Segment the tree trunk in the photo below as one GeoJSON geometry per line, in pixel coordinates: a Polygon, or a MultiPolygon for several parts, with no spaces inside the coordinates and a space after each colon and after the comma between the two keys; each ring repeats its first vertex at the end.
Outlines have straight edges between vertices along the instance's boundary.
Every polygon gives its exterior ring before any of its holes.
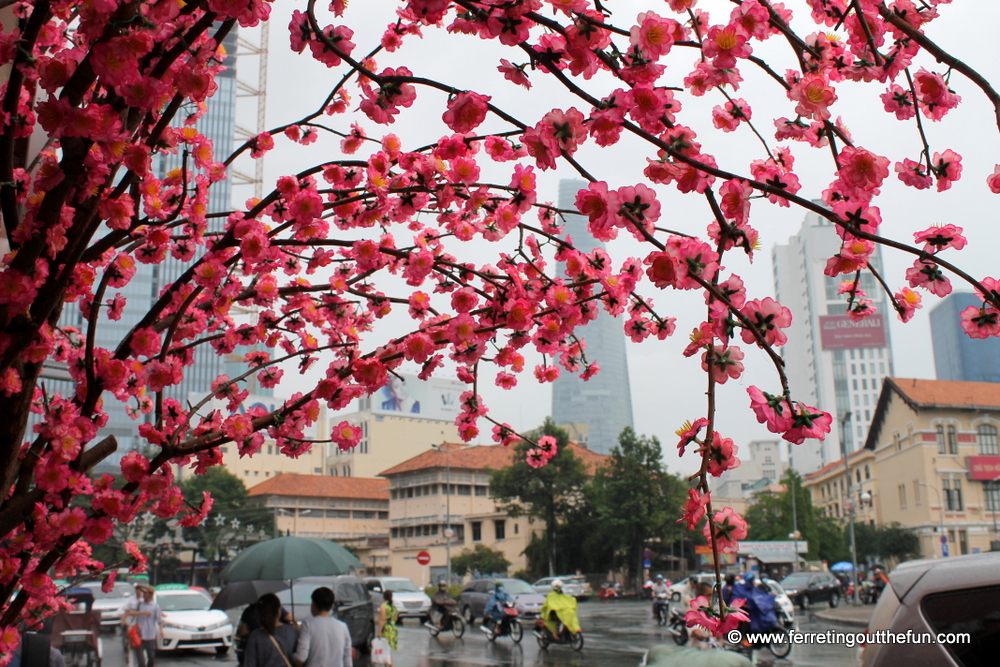
{"type": "Polygon", "coordinates": [[[549,576],[556,576],[555,570],[557,553],[556,542],[556,523],[554,509],[550,506],[547,519],[548,523],[547,527],[548,539],[548,572],[549,576]]]}

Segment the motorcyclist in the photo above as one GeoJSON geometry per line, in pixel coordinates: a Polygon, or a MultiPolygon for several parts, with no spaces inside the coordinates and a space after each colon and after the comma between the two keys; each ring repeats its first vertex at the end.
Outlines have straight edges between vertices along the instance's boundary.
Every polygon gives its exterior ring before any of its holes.
{"type": "Polygon", "coordinates": [[[664,580],[663,574],[657,574],[652,588],[653,604],[653,617],[659,619],[660,615],[666,612],[666,601],[669,600],[670,592],[669,588],[664,580]]]}
{"type": "Polygon", "coordinates": [[[884,589],[888,583],[888,579],[882,568],[878,566],[875,566],[872,575],[872,582],[874,586],[874,600],[877,601],[881,596],[884,589]]]}
{"type": "Polygon", "coordinates": [[[574,634],[580,632],[580,628],[577,613],[577,602],[575,598],[562,592],[563,584],[559,578],[551,583],[551,591],[546,597],[540,613],[541,619],[545,627],[552,636],[558,638],[560,634],[560,625],[564,626],[567,630],[574,634]]]}
{"type": "Polygon", "coordinates": [[[502,620],[504,613],[504,604],[514,604],[513,598],[505,592],[503,582],[497,581],[487,600],[484,612],[484,618],[495,627],[502,620]]]}
{"type": "Polygon", "coordinates": [[[446,581],[439,581],[438,588],[432,599],[431,613],[440,614],[439,618],[436,623],[438,629],[443,629],[446,617],[456,614],[458,608],[456,600],[446,591],[448,587],[446,581]]]}

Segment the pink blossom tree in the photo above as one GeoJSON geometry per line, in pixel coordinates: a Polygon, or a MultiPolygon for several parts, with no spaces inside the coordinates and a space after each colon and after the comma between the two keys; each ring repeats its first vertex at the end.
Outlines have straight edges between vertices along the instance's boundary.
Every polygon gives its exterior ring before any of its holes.
{"type": "MultiPolygon", "coordinates": [[[[929,130],[969,97],[983,98],[1000,125],[1000,96],[986,78],[934,40],[935,25],[950,9],[944,0],[815,0],[669,1],[635,16],[597,0],[402,0],[390,9],[380,41],[361,45],[342,0],[293,12],[290,46],[329,67],[328,96],[317,110],[254,138],[229,156],[194,127],[222,69],[221,41],[237,24],[245,29],[268,19],[272,6],[263,0],[31,0],[1,1],[8,15],[0,45],[6,77],[0,90],[0,212],[9,252],[0,261],[0,590],[0,666],[8,660],[23,623],[32,626],[61,606],[53,578],[88,576],[103,569],[90,550],[145,510],[194,526],[211,510],[211,498],[186,506],[173,480],[172,464],[202,472],[219,463],[226,442],[251,457],[267,437],[292,456],[312,445],[306,435],[322,404],[337,410],[383,386],[403,364],[416,365],[424,379],[449,366],[467,386],[457,424],[463,439],[474,440],[484,424],[503,446],[520,437],[481,399],[480,382],[517,387],[529,349],[544,358],[533,375],[544,383],[564,372],[592,377],[601,362],[586,356],[585,326],[602,308],[618,317],[634,342],[693,330],[686,356],[700,355],[705,373],[706,410],[681,431],[680,451],[702,458],[680,520],[705,533],[714,552],[735,551],[747,525],[731,508],[713,508],[707,480],[739,465],[736,445],[717,430],[717,387],[744,372],[736,336],[774,361],[770,392],[750,386],[749,406],[761,423],[794,444],[829,433],[831,416],[792,397],[777,348],[786,341],[791,313],[767,295],[753,295],[726,265],[752,259],[774,207],[793,207],[828,219],[843,240],[826,273],[843,277],[844,310],[857,320],[873,315],[873,303],[860,288],[861,273],[871,272],[902,320],[911,319],[924,291],[943,297],[958,280],[978,291],[983,304],[962,313],[962,325],[974,338],[1000,334],[1000,283],[971,275],[941,255],[967,243],[960,226],[916,218],[908,221],[914,241],[884,236],[879,195],[893,175],[910,189],[946,191],[963,175],[962,157],[929,130]],[[208,218],[205,205],[232,162],[245,153],[257,159],[277,145],[312,144],[320,133],[340,137],[340,152],[278,180],[271,191],[222,217],[208,218]],[[559,106],[527,117],[499,96],[458,88],[434,71],[414,71],[405,54],[421,37],[468,47],[475,36],[506,56],[475,61],[480,68],[559,106]],[[561,210],[538,197],[538,176],[559,168],[588,180],[575,201],[596,240],[631,236],[645,251],[625,258],[577,250],[561,228],[561,210]],[[115,347],[96,346],[95,331],[122,315],[124,288],[140,263],[158,264],[169,256],[187,267],[115,347]],[[137,430],[156,454],[129,453],[120,464],[125,486],[87,474],[118,446],[113,439],[96,440],[110,401],[123,402],[145,417],[137,430]],[[163,393],[180,382],[203,345],[222,355],[250,346],[242,375],[218,378],[201,404],[183,406],[163,393]],[[887,157],[872,147],[875,137],[852,135],[847,95],[873,96],[912,141],[911,151],[887,157]],[[236,413],[249,377],[273,387],[312,367],[325,371],[316,385],[294,393],[275,412],[236,413]],[[438,106],[441,139],[425,145],[386,131],[424,96],[438,106]],[[38,376],[49,359],[67,364],[76,390],[64,396],[43,391],[38,376]],[[626,145],[644,167],[641,179],[623,184],[614,160],[582,159],[626,145]],[[905,276],[882,276],[869,260],[878,246],[913,257],[905,276]],[[704,296],[703,314],[672,312],[670,296],[676,289],[704,296]],[[408,333],[384,334],[377,323],[398,310],[413,321],[408,333]],[[703,218],[682,220],[669,214],[684,195],[701,203],[703,218]],[[758,142],[750,161],[727,149],[742,134],[758,142]],[[163,175],[152,167],[157,154],[176,155],[182,166],[163,175]],[[63,327],[60,317],[72,309],[82,315],[83,327],[63,327]],[[474,262],[467,248],[486,245],[491,258],[474,262]],[[206,409],[213,397],[227,402],[226,410],[206,409]],[[799,155],[812,166],[796,171],[799,155]]],[[[744,612],[698,599],[689,619],[719,631],[732,627],[744,612]]],[[[359,430],[343,421],[322,439],[347,449],[359,442],[359,430]]],[[[993,173],[969,174],[981,187],[1000,194],[1000,164],[993,173]]],[[[529,464],[543,466],[551,454],[544,441],[531,449],[529,464]]],[[[144,554],[132,543],[133,569],[144,568],[144,554]]]]}

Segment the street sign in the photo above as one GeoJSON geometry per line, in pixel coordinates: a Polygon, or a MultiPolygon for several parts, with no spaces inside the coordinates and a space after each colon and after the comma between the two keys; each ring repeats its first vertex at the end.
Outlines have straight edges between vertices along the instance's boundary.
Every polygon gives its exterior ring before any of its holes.
{"type": "Polygon", "coordinates": [[[648,569],[649,568],[651,567],[651,560],[647,559],[643,561],[643,567],[648,569]]]}
{"type": "Polygon", "coordinates": [[[647,561],[652,559],[652,554],[651,550],[647,549],[645,549],[643,553],[643,559],[647,561]]]}
{"type": "Polygon", "coordinates": [[[941,535],[939,539],[940,539],[941,544],[945,545],[948,543],[948,539],[947,535],[941,535]]]}
{"type": "Polygon", "coordinates": [[[942,557],[949,557],[949,548],[947,543],[943,543],[942,546],[942,557]]]}
{"type": "Polygon", "coordinates": [[[431,560],[431,556],[427,551],[422,551],[417,554],[416,558],[419,565],[428,565],[431,560]]]}

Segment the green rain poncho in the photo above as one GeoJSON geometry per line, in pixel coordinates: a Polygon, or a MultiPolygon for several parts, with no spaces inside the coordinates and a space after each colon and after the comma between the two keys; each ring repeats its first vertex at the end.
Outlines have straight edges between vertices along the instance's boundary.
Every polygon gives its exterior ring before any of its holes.
{"type": "Polygon", "coordinates": [[[577,602],[575,598],[553,590],[546,598],[541,610],[541,617],[546,627],[554,637],[558,632],[558,623],[552,617],[553,613],[571,633],[578,633],[580,629],[577,614],[577,602]]]}

